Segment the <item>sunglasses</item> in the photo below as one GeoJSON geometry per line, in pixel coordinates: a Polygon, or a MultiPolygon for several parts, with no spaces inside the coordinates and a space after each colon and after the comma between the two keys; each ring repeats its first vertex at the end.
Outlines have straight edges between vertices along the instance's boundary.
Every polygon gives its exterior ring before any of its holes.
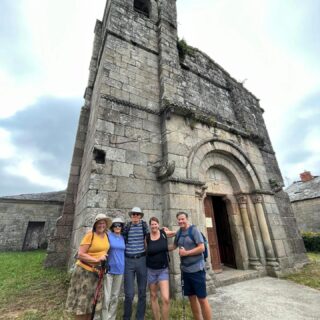
{"type": "Polygon", "coordinates": [[[142,214],[133,212],[132,211],[131,216],[140,216],[142,214]]]}
{"type": "Polygon", "coordinates": [[[114,222],[113,227],[117,228],[121,228],[122,226],[122,224],[120,223],[115,223],[114,222]]]}

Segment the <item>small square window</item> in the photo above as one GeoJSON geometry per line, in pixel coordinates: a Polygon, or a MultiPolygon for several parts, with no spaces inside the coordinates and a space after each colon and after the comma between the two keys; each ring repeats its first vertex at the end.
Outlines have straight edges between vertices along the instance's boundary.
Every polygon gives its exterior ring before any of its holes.
{"type": "Polygon", "coordinates": [[[135,11],[136,11],[144,15],[149,18],[150,16],[150,1],[148,0],[134,0],[134,7],[135,11]]]}

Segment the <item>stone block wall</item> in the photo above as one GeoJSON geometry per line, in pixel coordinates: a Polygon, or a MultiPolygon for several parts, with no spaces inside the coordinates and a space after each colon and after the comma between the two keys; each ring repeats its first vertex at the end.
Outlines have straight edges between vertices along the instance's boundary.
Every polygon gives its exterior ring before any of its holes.
{"type": "Polygon", "coordinates": [[[320,198],[314,198],[312,199],[308,199],[300,201],[293,202],[291,203],[293,210],[298,226],[299,230],[302,232],[309,231],[316,232],[320,232],[320,198]]]}
{"type": "Polygon", "coordinates": [[[152,216],[156,216],[162,221],[161,208],[161,185],[156,177],[156,169],[161,163],[161,140],[159,115],[141,110],[120,101],[102,98],[99,105],[97,126],[94,143],[94,148],[101,150],[105,153],[105,164],[98,164],[93,158],[93,154],[89,155],[88,178],[88,185],[80,184],[74,227],[74,237],[73,246],[76,248],[84,232],[91,228],[94,216],[98,213],[105,213],[110,217],[121,216],[126,220],[130,209],[136,205],[144,209],[146,221],[152,216]],[[105,128],[109,128],[107,133],[105,128]]]}
{"type": "Polygon", "coordinates": [[[0,199],[0,251],[20,251],[22,250],[29,222],[44,222],[45,224],[40,243],[44,245],[47,243],[51,232],[54,229],[56,222],[62,211],[63,202],[46,202],[28,201],[0,199]]]}

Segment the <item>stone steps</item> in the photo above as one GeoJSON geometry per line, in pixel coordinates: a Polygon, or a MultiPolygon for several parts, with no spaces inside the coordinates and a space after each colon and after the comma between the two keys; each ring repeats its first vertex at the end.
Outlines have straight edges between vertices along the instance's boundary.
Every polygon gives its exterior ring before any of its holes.
{"type": "Polygon", "coordinates": [[[228,286],[229,285],[240,282],[248,280],[255,279],[266,276],[266,272],[263,270],[260,271],[256,270],[239,270],[226,267],[223,267],[223,271],[224,272],[215,274],[215,283],[216,287],[228,286]]]}

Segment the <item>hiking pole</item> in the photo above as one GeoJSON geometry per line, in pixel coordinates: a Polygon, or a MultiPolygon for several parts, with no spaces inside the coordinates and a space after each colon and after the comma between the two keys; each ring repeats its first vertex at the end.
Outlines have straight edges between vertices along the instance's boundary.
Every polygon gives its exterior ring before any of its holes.
{"type": "Polygon", "coordinates": [[[96,306],[98,301],[103,283],[103,279],[105,272],[106,274],[107,261],[105,260],[103,261],[101,261],[101,266],[98,275],[98,282],[94,295],[92,306],[91,318],[89,319],[93,320],[95,315],[96,306]]]}
{"type": "Polygon", "coordinates": [[[183,318],[181,319],[185,320],[186,319],[185,304],[184,289],[184,282],[182,268],[181,263],[180,265],[181,278],[181,282],[182,298],[183,314],[183,318]]]}

